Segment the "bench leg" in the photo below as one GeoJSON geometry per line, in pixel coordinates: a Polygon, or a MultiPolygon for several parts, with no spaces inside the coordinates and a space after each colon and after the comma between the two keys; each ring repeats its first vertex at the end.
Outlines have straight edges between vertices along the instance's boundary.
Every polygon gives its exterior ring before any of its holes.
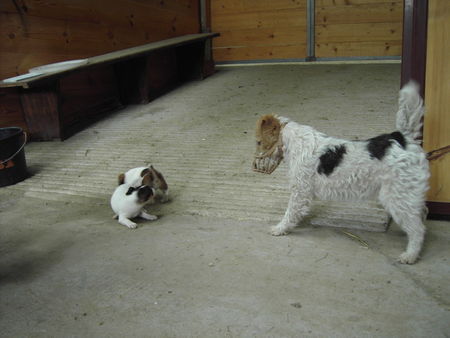
{"type": "Polygon", "coordinates": [[[58,89],[58,83],[56,82],[37,88],[22,89],[21,96],[21,102],[23,110],[24,118],[27,124],[29,133],[31,134],[33,140],[47,141],[48,140],[62,139],[64,135],[61,135],[61,125],[59,108],[58,89]]]}
{"type": "Polygon", "coordinates": [[[121,102],[126,105],[129,104],[138,104],[147,103],[150,101],[149,92],[150,91],[147,73],[149,68],[149,62],[148,57],[140,57],[138,58],[130,59],[115,65],[116,75],[118,79],[121,102]]]}
{"type": "Polygon", "coordinates": [[[205,41],[201,41],[195,43],[183,46],[177,48],[177,63],[179,76],[181,81],[200,80],[204,78],[203,70],[203,66],[205,53],[205,41]]]}

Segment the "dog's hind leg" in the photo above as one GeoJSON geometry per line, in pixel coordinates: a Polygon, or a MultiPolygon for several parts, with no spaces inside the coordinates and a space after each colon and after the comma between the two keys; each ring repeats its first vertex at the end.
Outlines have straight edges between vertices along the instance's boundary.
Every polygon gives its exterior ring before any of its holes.
{"type": "Polygon", "coordinates": [[[408,238],[408,242],[406,250],[399,257],[399,262],[405,264],[413,264],[417,259],[420,253],[424,239],[425,233],[425,227],[422,222],[424,206],[416,201],[412,201],[409,197],[415,195],[410,191],[406,194],[398,194],[392,193],[392,186],[386,189],[382,189],[380,193],[380,201],[388,213],[392,216],[394,220],[406,233],[408,238]]]}
{"type": "Polygon", "coordinates": [[[417,215],[418,216],[409,217],[409,219],[405,219],[402,221],[398,220],[397,222],[407,234],[408,238],[408,242],[406,251],[402,253],[399,257],[399,262],[405,264],[412,264],[416,262],[420,253],[424,239],[425,233],[425,227],[422,222],[421,217],[417,215]]]}
{"type": "Polygon", "coordinates": [[[306,190],[300,190],[299,188],[295,188],[292,192],[290,198],[285,214],[283,218],[280,223],[275,226],[271,227],[271,234],[275,236],[285,235],[301,221],[301,219],[307,215],[310,209],[311,201],[312,196],[310,197],[306,190]]]}

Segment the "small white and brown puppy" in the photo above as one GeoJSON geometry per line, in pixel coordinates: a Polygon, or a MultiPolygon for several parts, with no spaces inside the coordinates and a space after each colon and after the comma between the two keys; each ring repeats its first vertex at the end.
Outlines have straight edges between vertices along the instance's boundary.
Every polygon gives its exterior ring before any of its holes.
{"type": "Polygon", "coordinates": [[[147,167],[139,167],[128,170],[126,173],[121,173],[118,178],[119,185],[124,184],[134,187],[138,187],[144,185],[151,187],[155,190],[155,196],[154,200],[163,203],[167,202],[169,200],[168,193],[168,186],[164,176],[151,165],[147,167]]]}
{"type": "Polygon", "coordinates": [[[121,224],[131,229],[137,228],[137,224],[131,221],[130,218],[140,217],[147,220],[156,220],[158,217],[147,213],[142,209],[145,205],[153,201],[155,194],[154,188],[144,185],[137,187],[133,187],[127,184],[120,184],[115,190],[110,200],[111,207],[115,214],[114,217],[121,224]]]}

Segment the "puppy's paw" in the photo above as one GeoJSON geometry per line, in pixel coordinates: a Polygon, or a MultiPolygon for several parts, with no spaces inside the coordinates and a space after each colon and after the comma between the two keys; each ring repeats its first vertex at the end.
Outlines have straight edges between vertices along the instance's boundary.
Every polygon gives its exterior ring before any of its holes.
{"type": "Polygon", "coordinates": [[[119,223],[131,229],[135,229],[137,226],[138,225],[127,218],[122,216],[119,216],[119,220],[118,218],[119,223]]]}
{"type": "Polygon", "coordinates": [[[270,232],[271,235],[276,236],[280,236],[287,235],[288,233],[288,229],[285,227],[281,227],[278,225],[276,226],[271,227],[270,232]]]}
{"type": "Polygon", "coordinates": [[[142,211],[140,215],[141,218],[151,221],[157,220],[158,218],[157,216],[149,214],[143,211],[142,211]]]}
{"type": "Polygon", "coordinates": [[[418,257],[418,255],[414,253],[409,253],[405,251],[399,256],[398,261],[399,262],[402,264],[414,264],[416,261],[418,257]]]}
{"type": "Polygon", "coordinates": [[[126,226],[130,229],[135,229],[137,228],[137,224],[133,222],[129,222],[131,223],[127,223],[126,226]]]}

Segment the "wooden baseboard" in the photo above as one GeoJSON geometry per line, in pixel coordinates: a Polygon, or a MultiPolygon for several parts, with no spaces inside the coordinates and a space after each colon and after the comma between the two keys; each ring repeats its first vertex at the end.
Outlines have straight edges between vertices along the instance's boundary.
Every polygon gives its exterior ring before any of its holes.
{"type": "Polygon", "coordinates": [[[450,222],[450,203],[439,202],[435,202],[427,201],[428,213],[428,219],[445,220],[449,220],[450,222]]]}

